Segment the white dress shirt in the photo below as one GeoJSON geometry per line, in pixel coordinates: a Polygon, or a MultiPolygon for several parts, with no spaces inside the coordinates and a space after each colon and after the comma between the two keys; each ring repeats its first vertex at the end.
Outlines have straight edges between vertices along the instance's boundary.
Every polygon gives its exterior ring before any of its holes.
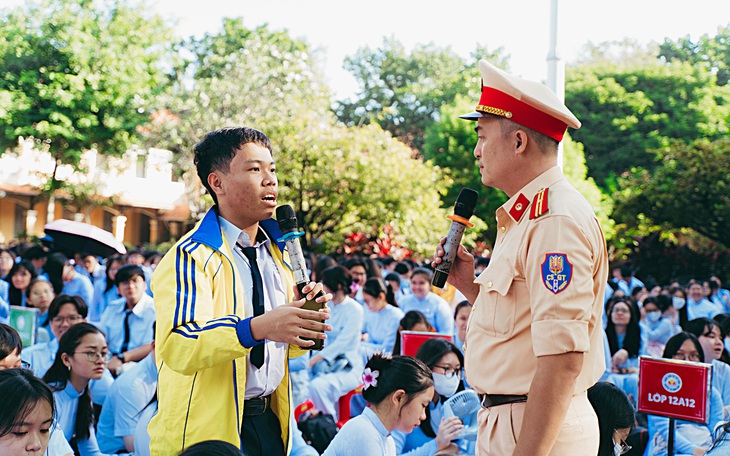
{"type": "MultiPolygon", "coordinates": [[[[219,215],[219,221],[226,239],[232,250],[235,264],[244,290],[244,312],[247,318],[253,316],[253,281],[249,262],[242,252],[235,244],[239,243],[242,247],[256,247],[257,262],[263,281],[264,307],[266,312],[287,303],[286,291],[277,266],[269,250],[271,241],[268,236],[263,230],[259,228],[259,238],[254,245],[247,234],[219,215]]],[[[247,357],[247,370],[245,399],[266,396],[274,392],[284,378],[284,365],[287,355],[287,344],[266,340],[264,349],[265,353],[263,364],[259,369],[252,365],[247,357]]]]}

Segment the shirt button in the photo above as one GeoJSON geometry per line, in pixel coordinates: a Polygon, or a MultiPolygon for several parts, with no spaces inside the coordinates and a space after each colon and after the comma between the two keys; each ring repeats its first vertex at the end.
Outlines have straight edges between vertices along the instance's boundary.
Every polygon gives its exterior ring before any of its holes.
{"type": "Polygon", "coordinates": [[[471,312],[475,312],[476,308],[475,304],[473,307],[472,305],[471,312]]]}
{"type": "Polygon", "coordinates": [[[493,284],[494,283],[490,281],[486,283],[486,287],[488,288],[492,288],[493,284]]]}
{"type": "Polygon", "coordinates": [[[466,344],[463,344],[462,347],[462,351],[465,351],[466,349],[466,344]]]}
{"type": "Polygon", "coordinates": [[[500,229],[501,232],[505,232],[506,231],[506,227],[505,226],[501,226],[500,229]]]}

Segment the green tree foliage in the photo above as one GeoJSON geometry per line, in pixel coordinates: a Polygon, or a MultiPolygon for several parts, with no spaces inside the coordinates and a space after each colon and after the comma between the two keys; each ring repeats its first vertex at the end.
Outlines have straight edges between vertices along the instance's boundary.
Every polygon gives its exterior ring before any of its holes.
{"type": "Polygon", "coordinates": [[[611,176],[619,175],[635,166],[651,170],[655,166],[653,150],[665,147],[673,138],[689,142],[699,137],[717,139],[727,134],[730,109],[730,92],[715,85],[715,76],[702,68],[694,67],[688,63],[661,64],[656,62],[648,65],[624,67],[602,64],[588,64],[573,68],[568,73],[566,88],[567,105],[583,123],[583,127],[573,133],[573,139],[585,145],[589,173],[599,184],[606,185],[611,176]]]}
{"type": "MultiPolygon", "coordinates": [[[[190,40],[181,46],[193,56],[176,70],[180,79],[159,102],[159,110],[146,128],[149,141],[177,152],[177,164],[190,186],[199,185],[192,161],[192,147],[208,132],[224,126],[245,125],[264,131],[274,142],[280,188],[279,203],[291,203],[306,234],[305,245],[321,252],[330,252],[342,246],[348,233],[359,232],[377,236],[387,225],[398,242],[423,255],[431,254],[442,230],[434,228],[433,217],[444,215],[439,208],[439,189],[445,187],[438,170],[410,157],[410,150],[376,125],[360,128],[338,126],[330,110],[329,91],[322,81],[317,60],[305,42],[290,38],[286,32],[273,32],[266,26],[248,30],[240,19],[225,19],[221,32],[190,40]]],[[[206,207],[202,202],[198,207],[201,213],[206,207]]]]}
{"type": "MultiPolygon", "coordinates": [[[[563,147],[563,172],[566,178],[586,199],[593,209],[603,229],[605,238],[609,240],[614,238],[615,227],[613,219],[611,218],[613,209],[613,201],[611,197],[605,194],[588,174],[583,145],[574,141],[570,135],[566,134],[562,143],[563,147]]],[[[570,130],[572,133],[576,130],[570,130]]]]}
{"type": "Polygon", "coordinates": [[[463,93],[468,86],[479,92],[479,73],[474,63],[478,58],[485,58],[504,67],[501,47],[491,54],[485,47],[477,47],[473,56],[475,61],[467,61],[458,55],[450,48],[440,48],[433,44],[417,45],[408,53],[403,44],[393,38],[386,38],[381,47],[375,50],[365,47],[358,50],[355,55],[346,59],[344,67],[354,75],[361,88],[354,100],[340,101],[335,109],[338,119],[349,126],[376,123],[395,137],[418,151],[422,149],[426,129],[437,120],[440,107],[453,101],[457,94],[463,93]]]}
{"type": "MultiPolygon", "coordinates": [[[[279,147],[283,138],[320,122],[333,123],[327,91],[318,72],[316,57],[310,52],[305,42],[291,38],[284,32],[275,32],[264,26],[248,29],[240,18],[224,19],[221,32],[208,34],[199,39],[194,38],[179,44],[180,54],[188,57],[178,62],[176,69],[177,81],[156,102],[156,109],[145,129],[149,144],[164,147],[174,152],[175,168],[186,184],[193,212],[200,215],[211,201],[202,197],[204,191],[194,170],[192,151],[194,146],[208,132],[225,126],[246,125],[265,131],[279,147]]],[[[297,159],[306,164],[311,152],[304,151],[297,159]]]]}
{"type": "MultiPolygon", "coordinates": [[[[468,97],[460,95],[456,97],[453,103],[442,106],[439,112],[439,121],[432,124],[427,130],[423,153],[425,159],[443,169],[450,182],[443,199],[443,207],[452,207],[462,188],[466,187],[476,190],[479,194],[475,215],[482,220],[489,221],[494,220],[496,210],[508,199],[504,192],[482,185],[481,176],[473,152],[477,139],[474,122],[461,119],[457,116],[474,111],[476,104],[474,96],[468,97]]],[[[481,233],[481,240],[487,240],[491,245],[496,237],[496,223],[488,223],[486,232],[481,233]]]]}
{"type": "MultiPolygon", "coordinates": [[[[433,124],[427,131],[424,149],[424,157],[441,168],[451,182],[443,199],[445,207],[452,206],[463,186],[479,191],[479,198],[475,214],[480,219],[489,221],[494,220],[496,210],[508,200],[506,194],[500,190],[484,186],[473,153],[477,140],[475,123],[458,118],[459,115],[473,111],[475,101],[463,96],[457,96],[453,104],[443,106],[439,113],[439,122],[433,124]]],[[[568,180],[585,196],[596,212],[608,239],[613,234],[613,224],[610,218],[612,206],[610,198],[606,197],[591,178],[587,177],[587,169],[582,145],[571,140],[569,135],[564,141],[564,172],[568,180]]],[[[496,238],[496,224],[488,224],[488,229],[480,234],[479,239],[491,242],[496,238]]]]}
{"type": "MultiPolygon", "coordinates": [[[[137,126],[145,122],[151,99],[168,78],[161,67],[170,46],[172,33],[159,16],[152,15],[142,4],[122,0],[111,2],[80,0],[45,0],[0,12],[0,132],[0,153],[16,145],[19,137],[32,137],[47,144],[58,164],[79,165],[82,152],[91,148],[107,154],[122,154],[133,142],[137,126]]],[[[59,187],[55,174],[51,178],[50,192],[59,187]]]]}
{"type": "Polygon", "coordinates": [[[689,36],[684,37],[673,41],[667,38],[660,46],[659,56],[669,62],[677,60],[695,65],[705,66],[717,76],[717,85],[723,86],[730,82],[730,25],[723,27],[719,27],[716,37],[705,33],[697,42],[692,42],[689,36]]]}
{"type": "Polygon", "coordinates": [[[660,163],[653,173],[638,169],[621,181],[619,191],[615,197],[617,222],[629,228],[636,227],[638,222],[648,219],[654,224],[678,228],[689,228],[713,241],[726,246],[730,237],[730,147],[730,139],[726,137],[712,142],[705,139],[695,141],[688,145],[677,140],[659,153],[660,163]]]}
{"type": "Polygon", "coordinates": [[[411,157],[411,150],[375,125],[356,128],[328,125],[313,125],[299,135],[283,138],[282,159],[277,162],[282,186],[281,201],[293,201],[293,207],[299,208],[298,218],[305,228],[308,244],[321,252],[332,252],[342,247],[345,235],[356,231],[377,236],[387,226],[394,241],[423,256],[432,254],[438,239],[448,227],[445,210],[440,209],[440,189],[446,186],[437,169],[411,157]],[[306,163],[295,158],[304,150],[308,151],[306,163]],[[293,140],[297,141],[296,149],[288,143],[293,140]]]}

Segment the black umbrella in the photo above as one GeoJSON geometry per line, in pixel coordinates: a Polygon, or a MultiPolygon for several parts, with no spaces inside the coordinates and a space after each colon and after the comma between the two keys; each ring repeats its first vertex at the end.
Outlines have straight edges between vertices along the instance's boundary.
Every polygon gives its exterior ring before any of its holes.
{"type": "Polygon", "coordinates": [[[107,231],[92,225],[85,223],[62,219],[51,222],[44,227],[46,234],[52,237],[56,248],[76,252],[85,252],[105,258],[114,254],[125,254],[127,251],[123,244],[115,238],[113,234],[107,231]]]}

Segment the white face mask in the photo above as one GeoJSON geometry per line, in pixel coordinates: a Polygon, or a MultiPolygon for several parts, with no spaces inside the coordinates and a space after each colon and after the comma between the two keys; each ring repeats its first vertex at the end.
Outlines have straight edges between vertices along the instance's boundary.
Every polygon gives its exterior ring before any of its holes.
{"type": "Polygon", "coordinates": [[[621,456],[622,452],[622,445],[614,442],[614,449],[613,447],[614,456],[621,456]]]}
{"type": "Polygon", "coordinates": [[[460,379],[457,375],[453,375],[451,378],[447,378],[444,374],[432,373],[434,384],[434,388],[437,393],[442,396],[447,397],[451,397],[457,390],[459,385],[460,379]]]}
{"type": "Polygon", "coordinates": [[[685,299],[678,297],[673,297],[672,300],[673,306],[677,309],[682,309],[685,305],[685,299]]]}
{"type": "Polygon", "coordinates": [[[647,321],[651,323],[655,323],[659,321],[661,319],[662,315],[660,311],[654,311],[647,313],[645,317],[647,321]]]}

